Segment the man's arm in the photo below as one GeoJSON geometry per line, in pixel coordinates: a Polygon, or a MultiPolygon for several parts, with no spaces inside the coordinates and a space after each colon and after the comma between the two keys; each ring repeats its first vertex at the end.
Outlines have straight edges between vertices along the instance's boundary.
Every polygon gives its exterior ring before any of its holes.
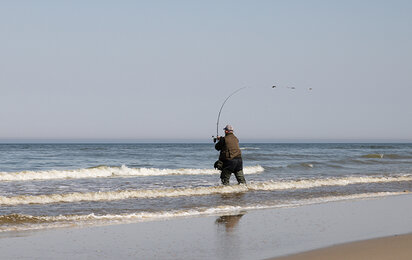
{"type": "Polygon", "coordinates": [[[219,140],[219,141],[217,144],[216,142],[215,149],[219,151],[223,149],[223,147],[225,144],[225,142],[224,137],[220,137],[219,140]]]}

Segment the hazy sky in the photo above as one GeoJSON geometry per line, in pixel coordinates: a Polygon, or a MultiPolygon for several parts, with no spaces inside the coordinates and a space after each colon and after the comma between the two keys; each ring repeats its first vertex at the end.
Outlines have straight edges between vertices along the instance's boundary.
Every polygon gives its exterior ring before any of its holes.
{"type": "Polygon", "coordinates": [[[186,1],[37,1],[1,0],[0,5],[0,140],[53,139],[193,140],[208,141],[216,131],[216,121],[220,106],[227,96],[240,87],[249,87],[233,96],[226,104],[222,112],[220,128],[230,122],[241,140],[271,139],[276,141],[323,140],[412,140],[412,1],[186,1]],[[272,89],[273,84],[284,88],[272,89]],[[296,90],[286,89],[293,86],[296,90]]]}

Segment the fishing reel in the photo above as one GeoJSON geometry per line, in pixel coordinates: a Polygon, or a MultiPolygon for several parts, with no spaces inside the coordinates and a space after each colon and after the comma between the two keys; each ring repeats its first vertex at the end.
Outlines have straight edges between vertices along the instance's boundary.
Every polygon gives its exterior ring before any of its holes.
{"type": "Polygon", "coordinates": [[[215,143],[217,142],[215,141],[221,140],[219,139],[223,136],[215,136],[217,137],[213,136],[212,136],[214,144],[215,143]]]}

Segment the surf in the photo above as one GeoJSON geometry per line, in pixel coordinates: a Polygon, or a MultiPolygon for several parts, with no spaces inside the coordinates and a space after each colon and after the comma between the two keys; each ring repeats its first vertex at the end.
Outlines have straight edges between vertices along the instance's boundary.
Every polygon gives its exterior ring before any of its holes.
{"type": "Polygon", "coordinates": [[[220,194],[230,194],[246,192],[261,191],[291,190],[298,189],[307,189],[326,186],[343,186],[355,184],[385,183],[392,182],[397,182],[412,181],[412,175],[408,175],[390,176],[353,176],[337,178],[305,179],[288,180],[274,181],[274,180],[258,182],[251,182],[246,185],[240,185],[200,187],[174,188],[151,189],[139,190],[122,190],[98,192],[79,192],[56,194],[9,196],[0,196],[0,205],[7,206],[35,204],[68,203],[109,201],[131,199],[147,199],[173,197],[192,196],[206,196],[220,194]]]}
{"type": "Polygon", "coordinates": [[[198,207],[187,209],[171,210],[150,212],[148,211],[135,212],[122,214],[113,214],[97,215],[93,213],[85,215],[69,215],[47,216],[37,216],[21,214],[12,214],[0,216],[0,232],[37,230],[78,226],[91,226],[132,223],[148,221],[153,221],[165,219],[188,217],[207,216],[240,213],[248,211],[275,208],[280,208],[297,207],[306,205],[326,203],[329,202],[372,198],[403,195],[407,193],[403,192],[376,192],[374,193],[365,193],[337,196],[331,196],[298,200],[286,201],[279,203],[255,204],[239,206],[227,205],[222,205],[211,207],[198,207]]]}
{"type": "MultiPolygon", "coordinates": [[[[180,168],[176,169],[144,168],[131,168],[124,165],[117,167],[113,167],[102,165],[95,167],[71,170],[58,170],[36,171],[6,172],[0,172],[0,181],[23,181],[44,180],[67,179],[99,178],[133,177],[156,176],[179,175],[216,175],[220,174],[220,171],[213,169],[180,168]]],[[[259,165],[251,166],[244,167],[244,174],[258,174],[263,172],[264,168],[259,165]]]]}

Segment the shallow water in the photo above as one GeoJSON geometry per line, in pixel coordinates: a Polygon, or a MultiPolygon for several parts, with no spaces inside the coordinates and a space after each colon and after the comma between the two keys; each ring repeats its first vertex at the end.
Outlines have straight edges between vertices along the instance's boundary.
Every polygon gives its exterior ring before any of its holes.
{"type": "Polygon", "coordinates": [[[236,185],[234,176],[230,187],[220,186],[219,172],[212,167],[218,155],[212,144],[0,144],[0,231],[41,229],[51,227],[135,222],[166,218],[218,214],[229,214],[248,209],[275,208],[343,200],[396,195],[412,189],[412,144],[241,144],[247,186],[236,185]]]}

